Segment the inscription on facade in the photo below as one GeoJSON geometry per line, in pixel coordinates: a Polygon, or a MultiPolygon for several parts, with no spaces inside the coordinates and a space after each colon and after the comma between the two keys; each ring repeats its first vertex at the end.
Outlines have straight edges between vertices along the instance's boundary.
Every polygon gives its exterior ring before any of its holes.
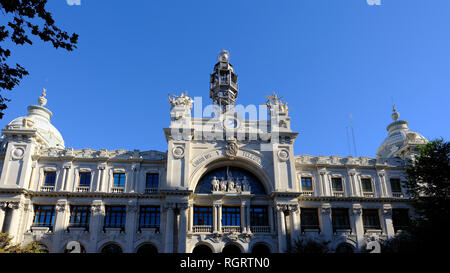
{"type": "MultiPolygon", "coordinates": [[[[213,158],[220,157],[224,157],[223,151],[219,150],[216,150],[209,152],[202,155],[192,160],[192,167],[196,167],[209,160],[213,158]]],[[[246,151],[239,150],[236,155],[242,157],[249,159],[254,162],[258,165],[261,166],[261,159],[259,156],[246,151]]]]}

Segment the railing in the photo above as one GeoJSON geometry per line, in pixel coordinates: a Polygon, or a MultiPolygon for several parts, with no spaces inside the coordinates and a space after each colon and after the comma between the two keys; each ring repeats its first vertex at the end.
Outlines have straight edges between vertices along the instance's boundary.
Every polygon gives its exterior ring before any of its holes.
{"type": "Polygon", "coordinates": [[[398,192],[394,192],[392,193],[393,197],[400,198],[404,197],[403,194],[404,193],[398,192]]]}
{"type": "Polygon", "coordinates": [[[87,186],[80,186],[77,188],[77,192],[88,192],[90,188],[87,186]]]}
{"type": "Polygon", "coordinates": [[[342,191],[334,191],[333,194],[334,197],[344,197],[344,192],[342,191]]]}
{"type": "Polygon", "coordinates": [[[305,190],[301,192],[301,195],[304,196],[313,196],[314,192],[315,191],[305,191],[305,190]]]}
{"type": "Polygon", "coordinates": [[[212,231],[212,226],[193,226],[193,232],[196,233],[211,233],[212,231]]]}
{"type": "Polygon", "coordinates": [[[124,192],[124,188],[122,187],[113,187],[112,190],[113,193],[123,193],[124,192]]]}
{"type": "Polygon", "coordinates": [[[251,226],[250,228],[252,233],[269,233],[271,232],[270,227],[271,226],[251,226]]]}
{"type": "Polygon", "coordinates": [[[41,186],[41,189],[39,189],[43,192],[53,192],[55,187],[53,186],[41,186]]]}
{"type": "Polygon", "coordinates": [[[145,190],[145,194],[153,193],[157,192],[158,188],[154,187],[152,188],[146,188],[145,190]]]}
{"type": "Polygon", "coordinates": [[[365,197],[371,198],[374,197],[374,193],[372,192],[364,192],[363,195],[365,197]]]}
{"type": "Polygon", "coordinates": [[[239,226],[223,226],[222,228],[222,232],[227,233],[237,232],[240,233],[241,231],[241,227],[239,226]]]}

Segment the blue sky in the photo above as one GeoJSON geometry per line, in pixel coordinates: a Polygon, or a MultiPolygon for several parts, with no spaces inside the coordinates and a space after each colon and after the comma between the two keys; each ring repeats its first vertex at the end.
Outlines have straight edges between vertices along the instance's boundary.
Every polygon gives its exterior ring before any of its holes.
{"type": "Polygon", "coordinates": [[[192,1],[178,0],[153,1],[82,0],[80,6],[68,6],[65,0],[49,0],[48,7],[60,28],[80,34],[78,49],[72,52],[56,50],[49,44],[36,40],[33,46],[14,47],[10,62],[18,62],[31,72],[14,91],[3,93],[12,100],[0,124],[2,128],[13,119],[26,114],[26,106],[36,104],[43,87],[47,88],[48,107],[54,114],[52,121],[64,137],[66,147],[80,148],[134,149],[167,151],[167,146],[162,128],[168,127],[170,120],[167,94],[188,91],[189,96],[203,96],[203,103],[209,103],[209,77],[220,50],[227,49],[239,78],[240,89],[238,104],[265,104],[265,96],[275,91],[286,99],[291,110],[292,128],[299,133],[295,143],[295,154],[328,155],[350,155],[346,130],[352,114],[358,156],[374,156],[380,144],[387,135],[386,127],[391,121],[392,99],[401,115],[400,119],[408,120],[410,128],[430,139],[441,137],[449,141],[450,135],[449,117],[450,57],[450,0],[381,0],[382,6],[368,6],[365,0],[324,0],[192,1]]]}

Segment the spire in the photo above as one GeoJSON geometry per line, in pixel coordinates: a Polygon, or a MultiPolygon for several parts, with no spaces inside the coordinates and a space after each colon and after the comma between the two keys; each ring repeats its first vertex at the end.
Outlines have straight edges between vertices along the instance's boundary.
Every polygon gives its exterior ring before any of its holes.
{"type": "Polygon", "coordinates": [[[38,102],[41,107],[44,107],[47,103],[46,94],[46,90],[47,92],[46,88],[43,88],[43,91],[41,95],[38,99],[38,102]]]}
{"type": "Polygon", "coordinates": [[[394,122],[398,120],[400,115],[396,110],[395,105],[394,103],[393,105],[393,112],[391,116],[394,121],[394,122]]]}
{"type": "Polygon", "coordinates": [[[227,50],[222,50],[218,56],[218,63],[214,66],[214,70],[211,75],[210,82],[210,97],[213,101],[213,103],[218,105],[224,113],[227,106],[234,106],[238,93],[238,87],[237,76],[234,72],[233,66],[229,63],[230,55],[227,50]]]}

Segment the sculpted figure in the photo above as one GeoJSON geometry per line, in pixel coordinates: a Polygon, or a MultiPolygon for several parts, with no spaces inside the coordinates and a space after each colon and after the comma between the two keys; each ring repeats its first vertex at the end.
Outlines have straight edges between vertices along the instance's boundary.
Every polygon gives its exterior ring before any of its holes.
{"type": "Polygon", "coordinates": [[[237,177],[235,187],[237,192],[241,192],[242,190],[242,185],[238,178],[237,177]]]}
{"type": "Polygon", "coordinates": [[[244,176],[242,183],[242,190],[245,191],[250,191],[250,188],[249,183],[246,176],[244,176]]]}
{"type": "Polygon", "coordinates": [[[219,191],[219,182],[215,176],[214,176],[212,181],[211,184],[212,182],[212,187],[213,191],[219,191]]]}
{"type": "Polygon", "coordinates": [[[220,183],[220,189],[221,191],[225,191],[227,190],[227,186],[226,181],[224,181],[223,177],[220,183]]]}
{"type": "Polygon", "coordinates": [[[228,183],[228,191],[230,192],[234,192],[235,190],[235,183],[231,180],[229,180],[228,183]]]}

